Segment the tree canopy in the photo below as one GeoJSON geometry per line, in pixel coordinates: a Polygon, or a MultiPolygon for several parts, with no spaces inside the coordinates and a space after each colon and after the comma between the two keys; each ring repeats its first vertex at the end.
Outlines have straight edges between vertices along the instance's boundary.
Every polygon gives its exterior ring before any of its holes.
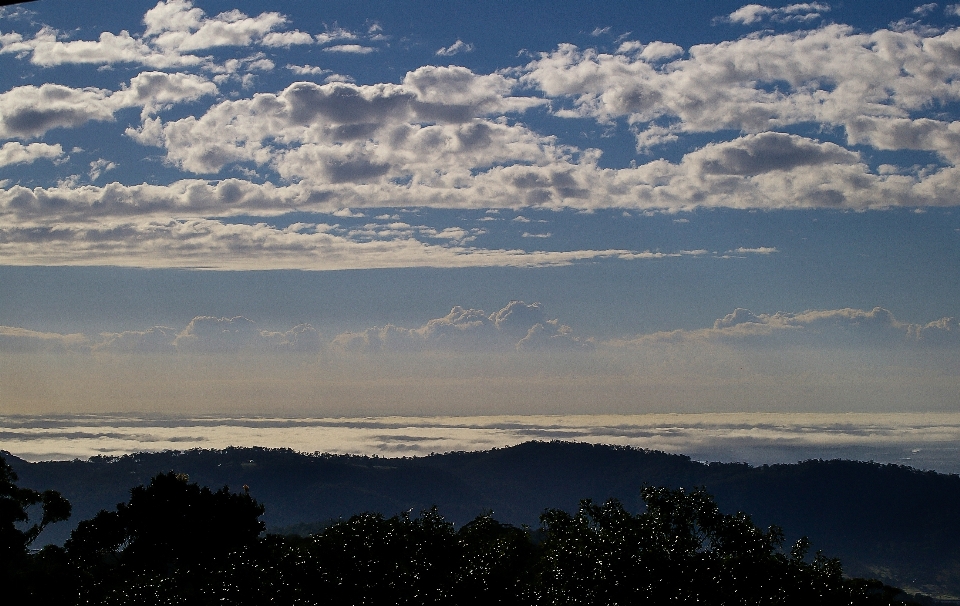
{"type": "Polygon", "coordinates": [[[307,537],[266,535],[260,518],[265,510],[247,491],[233,492],[226,486],[215,492],[171,471],[131,490],[129,500],[80,523],[63,548],[51,547],[30,555],[26,547],[44,525],[67,517],[70,507],[57,493],[17,488],[15,475],[4,462],[0,467],[4,553],[16,553],[18,565],[5,570],[15,595],[34,604],[227,604],[424,605],[428,604],[607,605],[692,603],[722,606],[765,604],[842,605],[893,604],[897,591],[878,582],[844,577],[840,563],[819,553],[810,558],[808,541],[802,539],[785,551],[779,527],[758,528],[747,514],[723,514],[707,491],[642,487],[643,512],[631,513],[616,499],[600,504],[584,500],[575,515],[555,508],[544,512],[538,529],[502,524],[487,513],[456,529],[434,507],[414,516],[409,512],[389,517],[369,512],[338,521],[307,537]],[[31,506],[41,507],[41,520],[27,525],[31,506]]]}

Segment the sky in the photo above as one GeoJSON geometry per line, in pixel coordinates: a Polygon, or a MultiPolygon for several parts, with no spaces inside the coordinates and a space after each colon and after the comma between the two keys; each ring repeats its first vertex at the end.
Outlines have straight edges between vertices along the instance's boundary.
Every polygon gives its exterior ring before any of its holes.
{"type": "Polygon", "coordinates": [[[960,4],[868,1],[750,4],[741,2],[395,1],[312,2],[40,0],[0,9],[0,415],[137,413],[303,417],[774,413],[951,413],[960,408],[960,4]]]}

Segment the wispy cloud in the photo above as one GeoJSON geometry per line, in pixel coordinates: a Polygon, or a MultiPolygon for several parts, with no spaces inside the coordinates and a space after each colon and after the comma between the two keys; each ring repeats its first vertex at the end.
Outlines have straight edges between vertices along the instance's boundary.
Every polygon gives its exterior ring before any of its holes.
{"type": "Polygon", "coordinates": [[[449,46],[438,49],[435,53],[438,56],[451,56],[462,53],[468,53],[473,51],[475,47],[471,44],[465,43],[458,38],[454,43],[449,46]]]}

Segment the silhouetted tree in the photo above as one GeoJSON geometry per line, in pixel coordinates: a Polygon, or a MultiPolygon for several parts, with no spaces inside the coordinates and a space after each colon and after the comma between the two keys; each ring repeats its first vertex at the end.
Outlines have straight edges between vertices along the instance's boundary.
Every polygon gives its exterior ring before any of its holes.
{"type": "Polygon", "coordinates": [[[638,515],[629,514],[616,499],[600,505],[584,500],[575,516],[560,510],[549,510],[541,517],[546,535],[541,574],[541,604],[651,604],[688,603],[719,605],[789,604],[820,605],[867,603],[867,596],[845,581],[839,562],[818,555],[810,562],[806,561],[808,544],[804,538],[787,555],[781,551],[783,535],[777,526],[761,531],[745,514],[721,514],[711,496],[702,490],[690,491],[645,487],[641,492],[647,511],[638,515]]]}
{"type": "Polygon", "coordinates": [[[20,602],[45,603],[63,597],[47,581],[48,575],[60,570],[63,563],[60,551],[55,548],[48,549],[32,558],[28,557],[28,548],[48,524],[68,519],[71,512],[71,504],[53,489],[41,492],[17,486],[18,476],[0,455],[0,582],[9,598],[20,602]],[[39,512],[39,520],[31,524],[31,519],[39,512]]]}
{"type": "Polygon", "coordinates": [[[58,492],[51,490],[42,492],[16,486],[18,476],[0,455],[0,566],[6,568],[26,555],[28,547],[48,524],[69,519],[72,506],[58,492]],[[40,521],[29,524],[31,508],[40,505],[40,521]]]}
{"type": "Polygon", "coordinates": [[[167,602],[176,595],[195,603],[216,602],[211,584],[211,573],[237,569],[237,561],[244,552],[255,547],[264,526],[259,519],[265,509],[247,494],[232,493],[225,487],[215,492],[188,481],[186,476],[171,472],[155,476],[147,487],[139,486],[132,490],[129,503],[119,503],[114,512],[101,511],[93,519],[81,522],[65,544],[66,552],[78,575],[82,598],[88,603],[146,604],[167,602]]]}
{"type": "Polygon", "coordinates": [[[0,498],[20,505],[2,510],[14,530],[20,567],[14,580],[30,590],[13,591],[18,603],[43,604],[152,605],[168,604],[253,606],[262,604],[403,606],[438,605],[615,605],[651,604],[855,606],[903,604],[901,593],[878,582],[844,578],[839,562],[820,555],[808,558],[809,542],[802,538],[787,553],[780,528],[759,529],[746,514],[722,514],[712,497],[701,489],[691,491],[644,487],[641,492],[646,511],[633,515],[614,499],[601,505],[584,500],[575,516],[561,510],[546,510],[537,532],[500,523],[484,514],[457,530],[434,507],[413,518],[409,512],[388,518],[376,513],[361,514],[332,524],[310,537],[263,535],[262,507],[249,494],[204,488],[173,472],[155,476],[148,485],[132,489],[129,501],[79,524],[64,547],[28,554],[25,545],[56,515],[57,499],[18,489],[10,468],[0,465],[0,498]],[[26,512],[31,506],[48,507],[52,512],[34,526],[25,527],[26,512]]]}

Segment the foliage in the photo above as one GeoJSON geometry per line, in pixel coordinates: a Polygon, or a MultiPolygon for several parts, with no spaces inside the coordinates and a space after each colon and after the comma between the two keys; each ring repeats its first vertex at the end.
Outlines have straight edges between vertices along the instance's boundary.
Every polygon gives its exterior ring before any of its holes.
{"type": "Polygon", "coordinates": [[[648,510],[633,516],[616,500],[600,505],[585,500],[575,516],[559,510],[546,511],[542,519],[548,537],[545,541],[543,599],[544,604],[704,603],[709,604],[846,604],[856,597],[842,577],[839,562],[819,555],[810,563],[805,561],[806,541],[798,542],[788,555],[781,552],[782,532],[774,526],[763,532],[744,514],[728,515],[720,513],[713,499],[702,490],[689,491],[647,487],[641,491],[648,510]]]}
{"type": "MultiPolygon", "coordinates": [[[[844,578],[839,562],[820,555],[808,558],[809,541],[801,540],[785,553],[782,532],[776,527],[759,529],[746,514],[724,514],[706,491],[645,487],[640,491],[646,510],[634,515],[615,499],[601,504],[583,500],[576,515],[557,509],[544,511],[538,531],[502,524],[487,513],[456,529],[433,508],[411,517],[410,512],[388,518],[371,512],[341,520],[308,537],[263,535],[262,508],[247,492],[233,493],[226,487],[214,492],[172,472],[155,476],[148,485],[132,489],[129,500],[80,523],[63,549],[51,547],[32,555],[23,552],[24,565],[13,580],[25,589],[14,594],[30,604],[158,604],[425,605],[608,605],[694,603],[719,606],[757,604],[863,605],[900,603],[897,591],[880,583],[844,578]]],[[[19,495],[7,470],[3,494],[19,495]]],[[[23,537],[35,536],[31,526],[23,537]]]]}
{"type": "Polygon", "coordinates": [[[6,589],[5,593],[12,599],[25,602],[39,596],[60,597],[57,593],[51,594],[46,582],[57,568],[58,553],[57,549],[46,549],[34,557],[28,557],[28,547],[48,524],[69,519],[72,507],[58,492],[51,490],[41,492],[17,486],[18,476],[0,455],[0,581],[6,589]],[[40,508],[40,519],[31,524],[31,513],[36,513],[36,507],[40,508]]]}
{"type": "Polygon", "coordinates": [[[118,504],[114,512],[101,511],[92,519],[80,523],[65,545],[67,555],[78,576],[79,592],[88,603],[150,603],[153,597],[162,597],[171,591],[193,597],[202,593],[207,578],[213,573],[236,566],[237,555],[255,546],[264,527],[259,519],[264,508],[247,494],[232,493],[225,487],[215,492],[188,481],[187,476],[170,472],[154,476],[149,485],[132,488],[130,502],[118,504]]]}
{"type": "Polygon", "coordinates": [[[51,490],[40,492],[31,489],[18,487],[16,483],[19,477],[0,455],[0,566],[6,568],[25,556],[27,548],[48,524],[68,519],[71,511],[70,505],[58,492],[51,490]],[[42,508],[40,520],[24,527],[29,521],[31,508],[38,505],[42,508]]]}

